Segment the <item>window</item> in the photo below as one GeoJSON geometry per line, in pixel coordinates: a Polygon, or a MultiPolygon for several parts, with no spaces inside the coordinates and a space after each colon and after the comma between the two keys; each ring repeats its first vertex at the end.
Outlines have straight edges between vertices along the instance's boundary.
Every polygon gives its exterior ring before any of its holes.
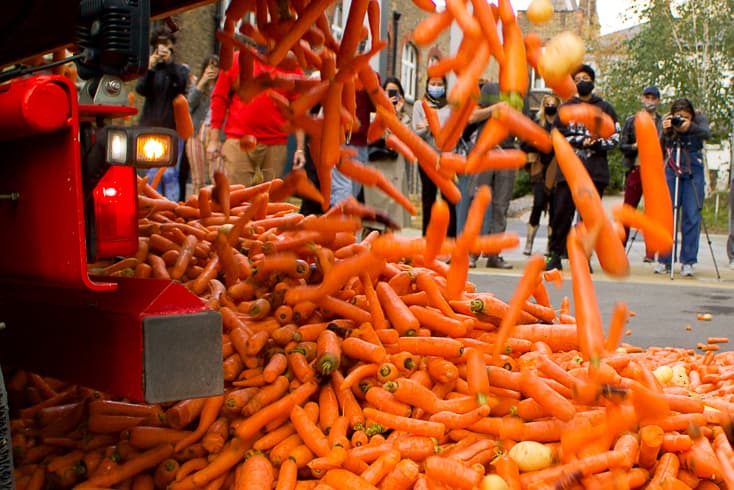
{"type": "Polygon", "coordinates": [[[532,68],[530,68],[530,82],[531,90],[543,90],[547,89],[544,79],[532,68]]]}
{"type": "Polygon", "coordinates": [[[405,92],[405,97],[408,102],[413,102],[416,98],[417,72],[417,63],[418,61],[417,50],[413,44],[407,43],[403,46],[401,62],[401,79],[405,92]]]}
{"type": "Polygon", "coordinates": [[[332,21],[331,29],[333,37],[338,41],[340,41],[342,37],[344,28],[343,4],[340,2],[334,5],[334,11],[332,21]]]}

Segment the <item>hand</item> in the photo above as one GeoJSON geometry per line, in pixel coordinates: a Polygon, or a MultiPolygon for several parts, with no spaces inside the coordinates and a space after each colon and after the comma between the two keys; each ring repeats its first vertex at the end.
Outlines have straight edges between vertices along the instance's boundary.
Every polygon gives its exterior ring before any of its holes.
{"type": "Polygon", "coordinates": [[[197,83],[197,88],[202,92],[210,81],[214,81],[218,77],[219,71],[218,67],[210,64],[204,71],[201,76],[197,83]]]}
{"type": "Polygon", "coordinates": [[[292,168],[295,170],[303,168],[305,166],[306,160],[305,154],[304,150],[295,150],[293,158],[293,163],[292,168]]]}
{"type": "Polygon", "coordinates": [[[221,142],[217,139],[210,139],[206,149],[206,154],[207,158],[210,162],[215,160],[221,156],[221,142]]]}
{"type": "Polygon", "coordinates": [[[671,114],[667,114],[663,117],[662,122],[662,126],[664,130],[670,130],[672,127],[672,121],[671,123],[672,116],[671,114]]]}
{"type": "Polygon", "coordinates": [[[216,79],[219,73],[219,69],[216,65],[210,64],[209,64],[202,75],[202,79],[204,79],[208,81],[211,81],[216,79]]]}
{"type": "Polygon", "coordinates": [[[397,97],[397,101],[394,105],[396,112],[396,113],[400,113],[402,110],[404,106],[404,99],[400,96],[397,97]]]}
{"type": "Polygon", "coordinates": [[[588,137],[583,140],[582,145],[584,148],[588,148],[594,145],[596,141],[595,139],[588,137]]]}
{"type": "Polygon", "coordinates": [[[155,67],[160,61],[160,59],[157,53],[155,52],[150,56],[149,61],[149,69],[151,69],[155,67]]]}

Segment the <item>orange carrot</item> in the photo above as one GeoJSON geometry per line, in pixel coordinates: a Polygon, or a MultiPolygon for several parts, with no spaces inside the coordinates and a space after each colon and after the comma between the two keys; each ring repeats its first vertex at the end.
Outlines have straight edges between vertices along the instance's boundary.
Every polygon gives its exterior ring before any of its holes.
{"type": "Polygon", "coordinates": [[[173,98],[172,104],[176,130],[180,138],[184,140],[191,138],[194,134],[194,128],[190,112],[187,97],[183,94],[179,94],[173,98]]]}
{"type": "Polygon", "coordinates": [[[604,344],[604,349],[609,352],[614,351],[617,347],[622,337],[623,330],[628,318],[628,310],[627,306],[623,301],[615,303],[608,331],[607,337],[604,344]]]}
{"type": "Polygon", "coordinates": [[[603,138],[610,138],[616,131],[615,124],[611,116],[601,110],[598,106],[586,103],[572,104],[562,105],[558,111],[558,115],[561,122],[566,125],[572,122],[582,123],[593,135],[597,135],[603,138]]]}
{"type": "Polygon", "coordinates": [[[642,111],[635,116],[635,133],[638,144],[638,151],[641,177],[645,199],[649,204],[645,206],[645,214],[661,226],[666,230],[665,240],[660,241],[651,235],[649,240],[646,232],[645,239],[648,249],[664,254],[670,251],[667,238],[672,236],[672,224],[673,220],[672,211],[672,201],[666,185],[662,151],[654,122],[646,111],[642,111]]]}
{"type": "Polygon", "coordinates": [[[386,282],[380,280],[375,289],[382,308],[393,327],[403,335],[411,335],[418,330],[420,324],[408,307],[396,293],[394,289],[386,282]]]}
{"type": "Polygon", "coordinates": [[[493,356],[495,360],[498,359],[503,344],[515,328],[516,320],[520,313],[523,305],[530,296],[534,290],[535,284],[537,278],[545,267],[545,263],[542,256],[536,255],[530,258],[520,281],[510,301],[510,310],[502,320],[498,333],[498,337],[493,350],[493,356]]]}
{"type": "Polygon", "coordinates": [[[597,306],[587,258],[576,239],[576,231],[572,230],[569,234],[567,244],[574,279],[573,284],[574,299],[576,306],[576,314],[579,330],[579,341],[582,351],[594,366],[599,366],[603,352],[603,330],[601,316],[597,306]]]}
{"type": "Polygon", "coordinates": [[[492,107],[492,116],[502,122],[511,133],[522,139],[541,151],[548,153],[552,148],[552,143],[549,134],[543,128],[507,103],[499,103],[492,107]]]}
{"type": "Polygon", "coordinates": [[[427,226],[424,257],[427,262],[431,262],[436,256],[442,244],[445,239],[449,224],[450,213],[449,212],[449,207],[445,200],[439,196],[432,205],[431,215],[431,219],[427,226]]]}
{"type": "Polygon", "coordinates": [[[410,432],[415,435],[422,435],[430,437],[442,438],[446,430],[446,426],[442,423],[423,420],[389,414],[366,406],[363,410],[365,417],[383,426],[397,430],[410,432]]]}
{"type": "Polygon", "coordinates": [[[431,456],[425,460],[425,470],[428,477],[444,483],[454,488],[464,488],[471,489],[478,486],[482,476],[482,474],[473,469],[469,468],[460,462],[450,458],[439,456],[431,456]]]}
{"type": "Polygon", "coordinates": [[[454,18],[450,11],[447,9],[441,12],[425,17],[422,21],[418,23],[413,31],[413,40],[420,46],[426,46],[432,44],[442,32],[450,26],[454,18]]]}
{"type": "Polygon", "coordinates": [[[83,485],[89,487],[107,487],[112,486],[134,476],[142,471],[156,467],[173,454],[173,446],[169,444],[162,444],[158,446],[131,458],[112,470],[103,474],[95,475],[89,478],[83,485]]]}

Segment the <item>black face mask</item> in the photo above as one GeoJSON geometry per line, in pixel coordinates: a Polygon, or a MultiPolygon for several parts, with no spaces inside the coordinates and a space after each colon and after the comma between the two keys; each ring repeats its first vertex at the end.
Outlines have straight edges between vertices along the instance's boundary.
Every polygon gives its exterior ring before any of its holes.
{"type": "Polygon", "coordinates": [[[588,96],[593,91],[594,87],[594,83],[591,81],[583,80],[576,84],[578,94],[583,97],[584,96],[588,96]]]}
{"type": "Polygon", "coordinates": [[[545,114],[549,116],[553,116],[557,114],[557,107],[555,106],[545,106],[544,109],[545,114]]]}

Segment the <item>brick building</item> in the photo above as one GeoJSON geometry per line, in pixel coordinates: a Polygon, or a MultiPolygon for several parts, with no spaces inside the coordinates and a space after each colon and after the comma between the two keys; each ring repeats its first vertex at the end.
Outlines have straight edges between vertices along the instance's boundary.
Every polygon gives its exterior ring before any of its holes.
{"type": "MultiPolygon", "coordinates": [[[[426,80],[426,68],[431,57],[451,56],[461,41],[461,31],[454,24],[450,30],[441,34],[434,45],[425,47],[416,46],[411,35],[418,23],[428,15],[408,0],[381,0],[381,36],[388,41],[388,45],[373,61],[373,67],[383,76],[397,76],[405,87],[408,103],[422,96],[426,80]]],[[[190,66],[193,74],[199,74],[204,59],[216,49],[214,33],[221,20],[228,1],[224,0],[176,15],[174,19],[180,28],[177,45],[177,60],[190,66]]],[[[565,30],[573,31],[586,40],[598,38],[600,27],[595,0],[552,0],[555,12],[551,21],[545,25],[537,26],[529,23],[524,11],[517,12],[519,22],[523,32],[536,31],[544,41],[565,30]]],[[[334,3],[327,13],[331,20],[333,33],[338,37],[343,29],[349,10],[350,0],[342,0],[334,3]]],[[[531,108],[537,104],[537,94],[547,91],[541,80],[531,72],[531,96],[529,101],[531,108]]],[[[497,79],[497,65],[493,60],[485,73],[486,79],[497,79]]]]}

